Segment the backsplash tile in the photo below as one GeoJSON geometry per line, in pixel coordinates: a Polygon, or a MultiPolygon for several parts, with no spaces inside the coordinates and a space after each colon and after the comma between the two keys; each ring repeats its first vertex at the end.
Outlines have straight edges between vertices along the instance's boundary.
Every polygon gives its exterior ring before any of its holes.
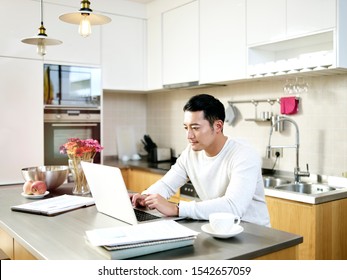
{"type": "MultiPolygon", "coordinates": [[[[105,142],[107,154],[112,154],[116,152],[114,127],[120,123],[127,123],[135,126],[140,140],[144,134],[148,133],[159,146],[173,148],[176,156],[188,145],[183,127],[183,113],[182,109],[186,101],[195,94],[208,93],[218,97],[226,107],[229,100],[240,100],[278,98],[286,96],[283,91],[285,77],[279,77],[273,80],[268,79],[231,84],[225,87],[215,87],[200,89],[182,89],[165,92],[158,92],[145,95],[123,94],[105,94],[104,99],[105,131],[108,135],[105,142]]],[[[310,86],[308,92],[300,95],[299,114],[288,116],[296,121],[300,130],[300,168],[305,169],[308,162],[311,173],[339,176],[347,170],[347,74],[340,75],[305,77],[310,86]]],[[[263,167],[270,168],[274,165],[274,159],[265,159],[265,151],[268,140],[270,128],[269,123],[257,123],[244,120],[247,118],[254,118],[255,110],[253,104],[235,104],[240,113],[239,119],[233,127],[225,123],[225,134],[231,137],[238,137],[248,140],[258,151],[263,160],[263,167]]],[[[295,130],[293,126],[287,123],[283,133],[273,132],[272,144],[295,144],[295,130]]],[[[283,149],[284,157],[279,159],[275,168],[286,171],[293,171],[295,163],[295,149],[283,149]]],[[[262,111],[271,111],[275,114],[279,114],[281,108],[277,103],[271,107],[268,103],[259,103],[257,110],[259,116],[262,111]]]]}
{"type": "MultiPolygon", "coordinates": [[[[300,134],[300,167],[305,170],[307,162],[312,173],[326,174],[339,177],[347,168],[347,74],[329,76],[305,77],[310,86],[308,92],[302,94],[298,114],[289,116],[298,123],[300,134]]],[[[213,94],[227,106],[229,100],[240,100],[276,98],[284,97],[283,86],[285,82],[285,77],[272,80],[255,81],[233,84],[223,87],[201,89],[172,91],[168,93],[156,93],[148,95],[148,109],[151,113],[147,120],[149,134],[156,133],[159,143],[170,145],[178,155],[187,144],[182,124],[183,120],[182,108],[190,96],[201,93],[213,94]],[[171,121],[172,126],[169,132],[165,123],[158,112],[155,100],[161,99],[160,112],[166,107],[169,112],[175,104],[175,111],[171,121]],[[161,129],[166,133],[160,133],[161,129]]],[[[253,118],[255,114],[254,106],[250,104],[235,104],[241,114],[242,119],[234,126],[225,125],[225,134],[231,137],[238,137],[246,139],[255,146],[263,160],[263,167],[272,168],[275,159],[269,160],[265,158],[265,151],[269,136],[270,127],[268,123],[246,122],[244,118],[253,118]]],[[[295,144],[295,128],[286,123],[284,133],[273,132],[272,143],[285,144],[295,144]]],[[[295,163],[295,149],[283,149],[284,157],[279,159],[275,168],[286,171],[293,171],[295,163]]],[[[278,103],[272,106],[266,103],[260,103],[257,109],[259,115],[263,111],[272,111],[277,114],[281,111],[278,103]]]]}

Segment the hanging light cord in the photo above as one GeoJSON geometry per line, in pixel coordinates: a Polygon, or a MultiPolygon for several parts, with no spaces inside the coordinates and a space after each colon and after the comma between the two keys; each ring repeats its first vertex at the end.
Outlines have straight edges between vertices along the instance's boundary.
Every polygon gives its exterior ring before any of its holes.
{"type": "Polygon", "coordinates": [[[40,1],[40,5],[41,19],[41,23],[43,26],[43,0],[40,1]]]}
{"type": "Polygon", "coordinates": [[[43,23],[43,0],[40,1],[40,6],[41,20],[41,24],[39,28],[39,34],[37,35],[42,36],[47,36],[46,32],[45,32],[46,30],[43,23]]]}

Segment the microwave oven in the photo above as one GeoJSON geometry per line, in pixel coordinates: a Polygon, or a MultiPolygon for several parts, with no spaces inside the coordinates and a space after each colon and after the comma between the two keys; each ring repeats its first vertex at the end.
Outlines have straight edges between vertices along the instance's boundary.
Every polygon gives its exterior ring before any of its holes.
{"type": "Polygon", "coordinates": [[[100,107],[101,85],[101,72],[100,68],[68,65],[44,64],[44,105],[48,107],[51,105],[55,106],[76,107],[100,107]]]}

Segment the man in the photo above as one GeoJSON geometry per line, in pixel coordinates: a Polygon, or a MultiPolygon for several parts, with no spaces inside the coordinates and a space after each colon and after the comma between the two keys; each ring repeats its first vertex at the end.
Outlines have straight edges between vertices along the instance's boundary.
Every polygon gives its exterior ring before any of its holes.
{"type": "Polygon", "coordinates": [[[135,206],[145,206],[151,209],[155,209],[168,216],[182,216],[191,218],[208,220],[209,214],[215,212],[231,212],[241,217],[245,221],[267,226],[270,226],[269,215],[265,200],[263,181],[261,171],[261,161],[255,150],[246,144],[229,138],[223,134],[223,128],[225,116],[225,109],[222,103],[211,95],[201,94],[192,97],[183,108],[184,114],[184,125],[189,143],[170,170],[157,182],[151,186],[141,194],[132,195],[132,201],[135,206]],[[201,201],[181,202],[177,205],[167,201],[188,179],[191,181],[201,201]]]}

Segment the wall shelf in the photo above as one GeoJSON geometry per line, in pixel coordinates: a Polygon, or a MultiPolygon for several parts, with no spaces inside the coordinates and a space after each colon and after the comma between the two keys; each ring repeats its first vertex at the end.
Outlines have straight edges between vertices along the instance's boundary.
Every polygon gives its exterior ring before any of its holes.
{"type": "Polygon", "coordinates": [[[278,103],[280,103],[280,99],[278,98],[274,99],[256,99],[242,100],[228,101],[228,104],[231,106],[238,103],[251,103],[256,106],[259,104],[257,103],[270,103],[268,104],[272,105],[277,102],[278,103]]]}
{"type": "Polygon", "coordinates": [[[329,30],[327,31],[321,32],[305,36],[303,36],[266,44],[251,46],[248,47],[248,75],[252,77],[259,76],[271,76],[281,74],[286,74],[292,72],[303,72],[323,69],[334,68],[336,67],[336,56],[334,48],[334,30],[329,30]]]}

